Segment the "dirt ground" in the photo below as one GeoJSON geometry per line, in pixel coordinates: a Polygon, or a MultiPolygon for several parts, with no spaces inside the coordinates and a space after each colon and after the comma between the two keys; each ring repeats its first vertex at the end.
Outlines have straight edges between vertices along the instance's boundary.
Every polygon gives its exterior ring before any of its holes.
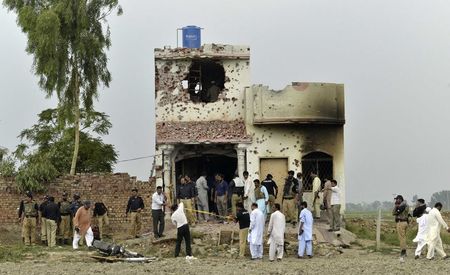
{"type": "MultiPolygon", "coordinates": [[[[198,225],[192,229],[194,255],[199,259],[188,261],[183,257],[173,258],[173,249],[176,230],[169,223],[166,232],[167,240],[156,244],[150,233],[139,239],[125,240],[116,235],[114,238],[116,242],[126,245],[128,249],[142,253],[147,256],[157,256],[158,260],[148,263],[102,263],[89,257],[98,254],[85,248],[73,252],[70,246],[58,247],[51,249],[42,246],[26,247],[19,245],[17,228],[0,228],[0,274],[122,274],[205,274],[205,272],[215,274],[413,274],[417,273],[430,274],[450,274],[450,260],[444,260],[438,259],[431,261],[424,259],[414,260],[413,245],[408,251],[409,256],[404,263],[400,263],[398,246],[384,245],[382,252],[374,252],[374,242],[370,240],[359,239],[348,248],[338,250],[334,248],[315,246],[315,256],[311,259],[296,259],[296,242],[292,241],[286,257],[280,262],[269,262],[266,247],[263,261],[255,261],[245,258],[237,258],[237,241],[230,245],[217,245],[219,238],[219,232],[228,231],[238,231],[237,226],[233,223],[226,225],[208,223],[198,225]]],[[[289,236],[296,233],[296,227],[287,226],[289,236]]]]}
{"type": "MultiPolygon", "coordinates": [[[[342,254],[333,258],[323,257],[317,257],[302,260],[289,256],[280,262],[269,262],[266,255],[262,261],[253,261],[246,259],[227,259],[215,257],[210,257],[196,260],[188,261],[183,258],[165,258],[154,262],[142,264],[130,263],[100,263],[87,257],[94,252],[85,251],[69,252],[62,252],[63,257],[53,258],[44,258],[22,261],[18,263],[10,262],[0,263],[0,274],[111,274],[143,274],[147,273],[158,274],[202,274],[206,272],[216,274],[384,274],[412,274],[420,272],[424,274],[450,274],[450,260],[438,260],[430,261],[423,259],[415,260],[411,257],[407,258],[405,263],[400,263],[397,255],[376,253],[372,253],[359,249],[348,249],[342,254]]],[[[410,256],[414,253],[409,251],[410,256]]]]}

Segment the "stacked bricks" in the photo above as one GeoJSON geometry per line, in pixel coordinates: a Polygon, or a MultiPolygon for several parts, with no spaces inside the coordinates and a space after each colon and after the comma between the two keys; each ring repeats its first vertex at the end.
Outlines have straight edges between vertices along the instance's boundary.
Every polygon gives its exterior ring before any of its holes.
{"type": "MultiPolygon", "coordinates": [[[[121,231],[128,227],[128,221],[125,216],[126,206],[131,193],[131,188],[136,187],[139,191],[139,195],[143,198],[145,206],[142,217],[142,227],[144,231],[151,227],[151,196],[155,191],[155,181],[152,179],[148,182],[137,181],[135,177],[131,177],[126,173],[120,173],[116,174],[81,174],[73,176],[64,176],[47,185],[49,189],[44,193],[34,195],[34,198],[39,204],[44,194],[55,197],[55,201],[59,202],[64,191],[68,193],[71,201],[74,193],[79,193],[81,196],[81,200],[89,200],[92,202],[103,201],[108,208],[110,221],[110,226],[114,232],[121,231]]],[[[13,179],[0,178],[0,225],[5,225],[17,223],[18,219],[18,208],[21,200],[25,198],[23,193],[18,190],[13,179]]]]}

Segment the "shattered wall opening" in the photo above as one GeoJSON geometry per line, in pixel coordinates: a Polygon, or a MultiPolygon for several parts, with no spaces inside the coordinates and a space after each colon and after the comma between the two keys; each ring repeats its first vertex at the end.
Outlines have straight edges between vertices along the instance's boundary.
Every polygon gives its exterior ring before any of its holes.
{"type": "Polygon", "coordinates": [[[225,89],[225,71],[222,65],[210,59],[199,59],[193,61],[189,69],[189,73],[183,81],[183,88],[187,89],[191,100],[194,102],[203,102],[205,103],[217,101],[220,93],[225,89]]]}
{"type": "Polygon", "coordinates": [[[321,180],[322,182],[322,189],[326,179],[330,180],[333,179],[333,157],[325,153],[321,152],[312,152],[302,157],[302,162],[303,182],[305,191],[312,191],[312,185],[313,179],[310,175],[312,171],[315,171],[321,180]]]}

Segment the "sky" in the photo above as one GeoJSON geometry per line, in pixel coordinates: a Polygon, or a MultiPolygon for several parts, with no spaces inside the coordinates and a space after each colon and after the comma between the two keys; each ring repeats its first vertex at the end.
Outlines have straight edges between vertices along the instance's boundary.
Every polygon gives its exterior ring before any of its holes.
{"type": "MultiPolygon", "coordinates": [[[[124,15],[109,17],[112,34],[112,46],[108,54],[109,66],[113,79],[109,88],[101,90],[95,108],[110,115],[113,127],[104,141],[115,145],[121,160],[152,155],[154,151],[154,72],[153,49],[167,45],[176,46],[176,29],[188,25],[203,26],[202,43],[242,44],[251,46],[251,76],[253,84],[265,84],[274,89],[281,89],[293,81],[343,83],[345,87],[346,121],[345,130],[345,175],[347,202],[392,200],[394,194],[403,194],[409,201],[415,193],[428,200],[433,192],[449,189],[450,169],[449,163],[450,145],[450,1],[388,0],[283,0],[271,1],[265,0],[175,1],[121,0],[124,15]]],[[[21,130],[29,127],[37,121],[37,114],[43,109],[56,106],[56,98],[47,98],[37,85],[37,79],[31,70],[32,58],[25,52],[26,37],[17,26],[15,15],[2,7],[0,11],[0,116],[0,146],[13,150],[19,142],[17,137],[21,130]]],[[[141,179],[148,179],[153,159],[148,158],[134,161],[120,162],[115,166],[115,172],[127,172],[141,179]]]]}

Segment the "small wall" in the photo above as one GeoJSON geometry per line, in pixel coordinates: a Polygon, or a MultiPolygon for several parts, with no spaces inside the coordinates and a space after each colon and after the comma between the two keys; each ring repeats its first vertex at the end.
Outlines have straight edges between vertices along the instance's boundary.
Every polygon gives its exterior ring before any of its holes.
{"type": "MultiPolygon", "coordinates": [[[[61,195],[64,191],[68,192],[71,200],[74,193],[79,192],[82,200],[103,201],[109,210],[110,223],[110,227],[114,233],[124,229],[128,226],[128,222],[125,216],[126,206],[133,187],[138,188],[140,196],[144,199],[145,209],[143,213],[142,229],[147,229],[151,227],[151,196],[155,190],[155,183],[153,179],[148,182],[137,181],[135,177],[131,177],[126,173],[118,174],[87,174],[72,176],[66,176],[59,178],[49,185],[47,194],[55,197],[56,202],[61,201],[61,195]]],[[[0,225],[7,225],[17,223],[18,215],[19,202],[24,199],[24,195],[20,193],[16,187],[13,179],[8,179],[0,178],[0,225]]],[[[40,204],[43,194],[35,194],[34,199],[40,204]]]]}

